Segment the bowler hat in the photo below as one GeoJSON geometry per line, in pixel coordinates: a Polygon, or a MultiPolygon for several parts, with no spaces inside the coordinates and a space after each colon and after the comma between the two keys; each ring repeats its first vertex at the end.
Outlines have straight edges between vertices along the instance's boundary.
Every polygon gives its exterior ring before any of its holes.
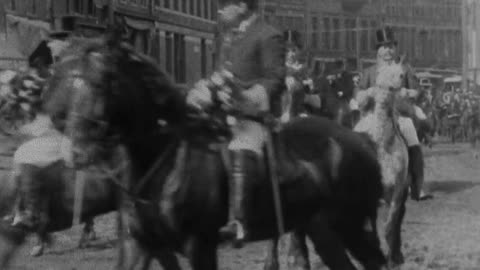
{"type": "Polygon", "coordinates": [[[396,40],[395,39],[393,29],[390,27],[387,26],[385,27],[376,31],[377,45],[376,44],[377,49],[382,46],[385,45],[392,44],[396,45],[398,44],[396,40]]]}

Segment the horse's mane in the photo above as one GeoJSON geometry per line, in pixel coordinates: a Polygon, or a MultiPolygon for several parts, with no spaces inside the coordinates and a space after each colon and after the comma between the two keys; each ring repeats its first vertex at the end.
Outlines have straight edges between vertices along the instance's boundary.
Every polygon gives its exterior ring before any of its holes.
{"type": "Polygon", "coordinates": [[[74,79],[80,77],[92,87],[95,95],[103,97],[107,103],[107,113],[110,120],[116,122],[113,124],[135,123],[137,130],[152,128],[159,117],[171,122],[180,121],[184,104],[182,91],[176,87],[162,70],[158,67],[156,63],[147,57],[137,52],[129,45],[123,42],[115,43],[105,39],[72,39],[68,48],[61,56],[61,60],[55,64],[53,74],[49,81],[47,90],[44,94],[44,106],[46,110],[61,118],[65,118],[72,99],[72,94],[74,79]]]}
{"type": "Polygon", "coordinates": [[[103,80],[106,91],[106,97],[107,101],[113,101],[111,105],[124,111],[126,107],[130,107],[131,111],[137,115],[130,115],[135,118],[130,120],[136,123],[140,121],[155,121],[155,126],[159,117],[171,124],[178,124],[182,122],[185,114],[185,106],[184,91],[175,85],[167,75],[153,60],[146,56],[137,52],[128,43],[122,42],[109,49],[108,57],[106,60],[107,65],[103,80]]]}

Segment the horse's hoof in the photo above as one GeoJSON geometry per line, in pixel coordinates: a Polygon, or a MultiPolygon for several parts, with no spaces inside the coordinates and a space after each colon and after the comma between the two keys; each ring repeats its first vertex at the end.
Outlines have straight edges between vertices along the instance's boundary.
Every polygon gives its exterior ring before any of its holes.
{"type": "Polygon", "coordinates": [[[42,246],[34,246],[31,251],[30,254],[33,257],[38,257],[42,255],[43,255],[44,249],[44,247],[42,246]]]}
{"type": "Polygon", "coordinates": [[[401,253],[391,256],[388,263],[389,269],[395,269],[403,264],[404,264],[405,260],[404,257],[402,253],[401,253]]]}
{"type": "Polygon", "coordinates": [[[287,261],[288,269],[297,270],[310,270],[310,267],[308,262],[303,259],[293,256],[289,256],[288,260],[287,261]]]}
{"type": "Polygon", "coordinates": [[[265,264],[263,269],[266,270],[278,270],[280,269],[278,261],[272,261],[274,262],[267,263],[265,264]]]}
{"type": "Polygon", "coordinates": [[[97,236],[95,232],[91,232],[88,236],[88,241],[93,241],[97,239],[97,236]]]}

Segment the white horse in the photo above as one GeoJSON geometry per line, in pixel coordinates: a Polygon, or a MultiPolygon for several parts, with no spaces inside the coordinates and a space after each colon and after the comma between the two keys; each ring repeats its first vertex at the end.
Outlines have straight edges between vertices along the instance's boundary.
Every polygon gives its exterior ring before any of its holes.
{"type": "Polygon", "coordinates": [[[404,263],[404,258],[401,249],[401,226],[406,210],[405,204],[407,199],[409,186],[408,169],[408,155],[407,146],[399,128],[399,118],[395,109],[396,100],[409,94],[410,90],[403,89],[401,88],[405,72],[402,63],[394,63],[380,68],[376,82],[376,86],[360,92],[356,96],[361,109],[368,109],[367,105],[373,102],[373,106],[370,111],[366,112],[363,117],[354,129],[355,131],[364,132],[370,135],[377,145],[378,157],[382,168],[383,182],[385,190],[385,199],[389,208],[385,234],[386,242],[388,247],[387,256],[390,267],[404,263]]]}

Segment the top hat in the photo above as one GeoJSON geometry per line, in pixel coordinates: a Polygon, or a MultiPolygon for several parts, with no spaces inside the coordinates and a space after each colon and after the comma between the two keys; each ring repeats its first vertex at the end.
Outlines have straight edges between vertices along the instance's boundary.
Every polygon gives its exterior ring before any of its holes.
{"type": "Polygon", "coordinates": [[[377,45],[376,44],[377,49],[382,46],[385,45],[392,44],[396,45],[398,44],[396,40],[395,39],[393,29],[390,27],[387,26],[383,28],[376,31],[377,45]]]}

